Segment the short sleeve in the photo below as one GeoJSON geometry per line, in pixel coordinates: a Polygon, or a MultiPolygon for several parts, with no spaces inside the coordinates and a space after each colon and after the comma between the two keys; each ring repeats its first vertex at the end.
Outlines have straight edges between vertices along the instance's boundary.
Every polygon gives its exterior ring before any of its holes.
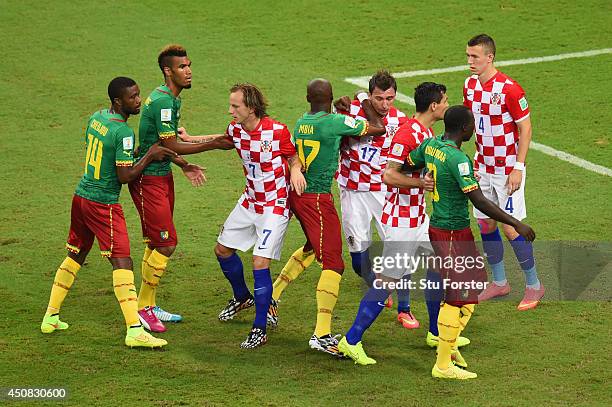
{"type": "Polygon", "coordinates": [[[336,135],[343,136],[362,136],[367,133],[370,124],[366,121],[361,120],[357,120],[351,116],[336,114],[333,118],[334,127],[334,131],[336,135]]]}
{"type": "Polygon", "coordinates": [[[451,157],[448,162],[449,170],[455,180],[458,182],[459,186],[464,193],[468,193],[479,188],[479,184],[475,178],[471,160],[464,154],[458,154],[451,157]]]}
{"type": "Polygon", "coordinates": [[[291,139],[291,135],[287,127],[284,126],[281,134],[280,143],[280,151],[283,156],[288,158],[293,156],[297,154],[295,147],[291,139]]]}
{"type": "Polygon", "coordinates": [[[528,103],[525,94],[524,90],[518,84],[514,84],[506,95],[505,102],[509,112],[515,122],[519,122],[528,117],[530,113],[528,103]]]}
{"type": "Polygon", "coordinates": [[[418,146],[410,128],[402,125],[393,137],[390,147],[389,146],[388,160],[397,162],[403,164],[407,160],[409,153],[418,146]]]}
{"type": "Polygon", "coordinates": [[[174,116],[176,113],[174,110],[173,101],[167,97],[162,97],[153,102],[152,109],[152,114],[154,115],[157,133],[160,140],[171,138],[176,136],[177,132],[176,123],[178,122],[174,116]]]}
{"type": "Polygon", "coordinates": [[[133,130],[127,126],[122,126],[115,134],[115,165],[122,167],[129,167],[133,165],[134,159],[134,142],[135,138],[133,130]]]}

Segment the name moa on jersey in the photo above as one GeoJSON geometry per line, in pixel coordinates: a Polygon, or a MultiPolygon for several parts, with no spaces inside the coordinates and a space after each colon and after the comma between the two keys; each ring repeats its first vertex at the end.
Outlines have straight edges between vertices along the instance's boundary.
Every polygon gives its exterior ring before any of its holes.
{"type": "Polygon", "coordinates": [[[310,135],[313,135],[314,133],[314,125],[308,124],[301,124],[298,129],[298,133],[310,135]]]}
{"type": "Polygon", "coordinates": [[[108,128],[95,119],[94,118],[90,124],[90,127],[95,130],[100,134],[103,136],[104,136],[107,134],[108,130],[108,128]]]}
{"type": "Polygon", "coordinates": [[[446,158],[446,154],[441,151],[437,149],[430,146],[426,146],[425,150],[425,154],[429,155],[437,159],[442,162],[445,162],[446,158]]]}

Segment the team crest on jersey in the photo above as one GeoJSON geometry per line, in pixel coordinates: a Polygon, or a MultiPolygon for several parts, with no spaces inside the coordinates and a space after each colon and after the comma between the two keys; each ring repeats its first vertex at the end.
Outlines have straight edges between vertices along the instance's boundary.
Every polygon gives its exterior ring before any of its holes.
{"type": "Polygon", "coordinates": [[[163,240],[167,240],[169,237],[169,232],[167,231],[161,231],[160,234],[161,239],[163,240]]]}
{"type": "Polygon", "coordinates": [[[493,93],[491,96],[491,104],[494,105],[500,105],[501,103],[501,94],[499,93],[493,93]]]}
{"type": "Polygon", "coordinates": [[[271,152],[272,148],[272,141],[268,140],[263,140],[261,143],[261,151],[265,153],[267,153],[271,152]]]}
{"type": "Polygon", "coordinates": [[[386,126],[386,135],[391,138],[394,137],[395,133],[396,133],[398,128],[397,126],[389,125],[390,126],[386,126]]]}

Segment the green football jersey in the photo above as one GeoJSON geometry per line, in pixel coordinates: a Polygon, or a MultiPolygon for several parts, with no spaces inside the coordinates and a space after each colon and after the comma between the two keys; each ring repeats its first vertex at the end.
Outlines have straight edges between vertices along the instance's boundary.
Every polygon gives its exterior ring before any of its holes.
{"type": "Polygon", "coordinates": [[[474,176],[472,162],[466,154],[458,148],[454,141],[442,139],[442,135],[437,137],[426,139],[419,147],[411,152],[408,158],[408,163],[419,168],[426,167],[433,175],[435,182],[435,187],[432,198],[433,204],[433,213],[431,217],[430,224],[435,227],[450,230],[459,230],[469,227],[470,223],[468,208],[468,200],[467,193],[480,187],[474,176]]]}
{"type": "Polygon", "coordinates": [[[306,113],[297,121],[293,137],[300,159],[306,170],[304,174],[307,184],[306,193],[330,193],[334,175],[338,167],[340,144],[343,136],[360,136],[366,133],[368,129],[368,122],[357,120],[351,117],[339,114],[331,114],[324,112],[313,114],[306,113]]]}
{"type": "Polygon", "coordinates": [[[119,114],[111,113],[107,108],[93,114],[89,120],[85,135],[86,147],[86,154],[84,175],[76,189],[75,194],[89,200],[105,204],[111,204],[118,203],[121,187],[116,170],[116,166],[132,166],[134,161],[133,153],[135,136],[133,131],[127,124],[125,119],[119,114]]]}
{"type": "MultiPolygon", "coordinates": [[[[161,140],[176,136],[179,125],[181,103],[181,99],[175,97],[167,86],[163,85],[156,88],[145,101],[141,114],[139,129],[139,152],[140,156],[144,155],[153,144],[161,140]]],[[[142,173],[145,175],[166,175],[171,171],[170,160],[168,157],[163,160],[151,162],[142,173]]]]}

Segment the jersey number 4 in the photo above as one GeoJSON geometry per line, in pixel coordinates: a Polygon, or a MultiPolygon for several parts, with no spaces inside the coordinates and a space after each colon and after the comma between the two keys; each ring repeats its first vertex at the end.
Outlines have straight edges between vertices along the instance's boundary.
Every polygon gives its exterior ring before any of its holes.
{"type": "Polygon", "coordinates": [[[94,169],[94,175],[93,175],[95,179],[100,179],[100,169],[102,161],[103,147],[103,143],[91,134],[88,134],[88,142],[86,155],[85,166],[85,175],[88,171],[88,166],[91,165],[94,169]]]}
{"type": "Polygon", "coordinates": [[[320,149],[320,141],[310,140],[297,139],[296,142],[298,149],[298,155],[301,161],[304,166],[307,172],[309,167],[314,160],[318,154],[320,149]],[[306,157],[305,157],[304,146],[312,148],[306,157]]]}

